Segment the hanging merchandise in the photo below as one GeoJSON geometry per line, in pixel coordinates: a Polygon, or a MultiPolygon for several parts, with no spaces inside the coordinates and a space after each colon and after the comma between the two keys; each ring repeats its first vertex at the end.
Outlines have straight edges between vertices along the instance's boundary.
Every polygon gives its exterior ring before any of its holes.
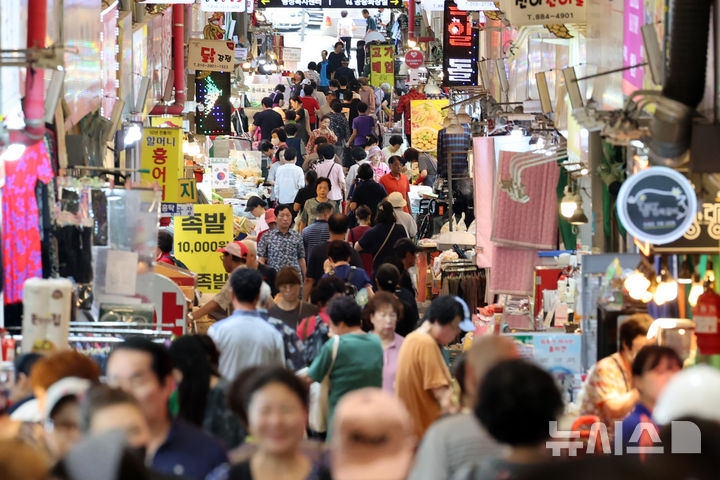
{"type": "Polygon", "coordinates": [[[72,282],[66,278],[56,279],[42,279],[34,278],[25,282],[24,287],[23,309],[24,313],[22,329],[23,338],[21,347],[23,352],[38,352],[45,353],[68,348],[69,327],[71,318],[72,304],[72,282]]]}

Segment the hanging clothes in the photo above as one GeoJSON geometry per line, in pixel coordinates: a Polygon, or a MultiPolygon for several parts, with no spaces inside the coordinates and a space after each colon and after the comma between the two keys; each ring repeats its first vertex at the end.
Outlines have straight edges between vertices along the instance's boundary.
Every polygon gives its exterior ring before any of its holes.
{"type": "Polygon", "coordinates": [[[26,279],[35,277],[42,278],[41,240],[39,228],[39,215],[35,192],[36,181],[47,183],[53,178],[53,172],[44,141],[40,141],[33,146],[27,147],[18,161],[5,162],[6,182],[3,188],[2,206],[3,210],[2,231],[4,278],[5,282],[4,301],[6,305],[21,301],[23,285],[26,279]]]}

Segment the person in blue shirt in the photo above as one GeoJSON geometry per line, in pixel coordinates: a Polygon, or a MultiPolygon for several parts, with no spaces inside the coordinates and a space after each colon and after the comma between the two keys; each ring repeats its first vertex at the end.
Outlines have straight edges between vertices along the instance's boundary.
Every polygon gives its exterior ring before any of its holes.
{"type": "Polygon", "coordinates": [[[352,250],[348,242],[339,240],[335,240],[328,243],[329,272],[324,276],[329,276],[333,275],[339,278],[345,282],[354,285],[358,292],[365,289],[370,297],[372,297],[372,282],[367,273],[364,269],[350,265],[352,250]]]}
{"type": "Polygon", "coordinates": [[[131,394],[137,400],[150,427],[150,438],[146,453],[148,465],[159,472],[199,480],[203,479],[218,466],[227,461],[225,450],[219,442],[199,429],[181,420],[172,418],[169,411],[168,402],[174,387],[172,359],[167,349],[162,345],[141,337],[129,337],[112,351],[107,364],[107,380],[109,385],[123,390],[131,394]]]}
{"type": "Polygon", "coordinates": [[[622,422],[622,432],[623,448],[643,446],[650,447],[653,443],[649,432],[643,432],[631,442],[633,434],[639,425],[643,424],[644,429],[653,428],[659,435],[659,429],[652,419],[652,413],[657,399],[671,378],[682,369],[683,363],[676,351],[670,347],[654,345],[648,345],[640,350],[633,361],[632,368],[633,384],[639,395],[639,400],[630,413],[622,422]]]}
{"type": "Polygon", "coordinates": [[[328,53],[326,49],[321,52],[322,59],[317,65],[317,69],[320,76],[319,90],[320,90],[324,93],[328,93],[330,84],[330,72],[328,72],[328,53]]]}

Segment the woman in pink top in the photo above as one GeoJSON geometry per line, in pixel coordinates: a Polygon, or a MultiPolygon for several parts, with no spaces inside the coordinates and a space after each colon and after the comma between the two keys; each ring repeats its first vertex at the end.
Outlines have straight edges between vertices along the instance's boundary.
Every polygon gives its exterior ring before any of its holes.
{"type": "Polygon", "coordinates": [[[381,150],[378,146],[374,145],[369,148],[367,154],[371,164],[374,174],[374,181],[379,182],[380,178],[381,178],[388,173],[390,173],[390,169],[388,165],[385,161],[381,150]]]}
{"type": "Polygon", "coordinates": [[[380,338],[383,348],[383,390],[394,393],[394,385],[397,368],[398,357],[404,338],[395,332],[398,319],[402,313],[402,305],[396,297],[387,292],[377,292],[370,300],[363,311],[364,319],[364,327],[369,329],[380,338]]]}

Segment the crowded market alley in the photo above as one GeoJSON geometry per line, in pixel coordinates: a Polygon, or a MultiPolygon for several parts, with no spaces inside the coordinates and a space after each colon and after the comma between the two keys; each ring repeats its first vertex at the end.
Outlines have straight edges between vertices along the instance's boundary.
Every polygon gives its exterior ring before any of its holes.
{"type": "Polygon", "coordinates": [[[713,160],[720,150],[720,2],[704,0],[0,0],[0,247],[0,480],[456,480],[611,479],[714,480],[720,477],[720,163],[713,160]]]}

